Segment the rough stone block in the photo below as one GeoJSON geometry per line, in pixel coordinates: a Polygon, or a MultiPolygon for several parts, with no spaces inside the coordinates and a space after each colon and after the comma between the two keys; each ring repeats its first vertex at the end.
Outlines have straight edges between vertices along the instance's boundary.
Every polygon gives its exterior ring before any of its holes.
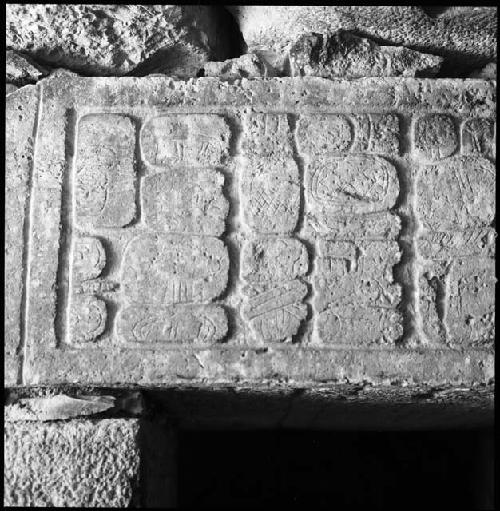
{"type": "Polygon", "coordinates": [[[81,420],[61,421],[49,423],[27,422],[9,422],[5,424],[4,437],[5,446],[4,505],[19,507],[110,507],[125,508],[134,503],[133,498],[138,484],[140,452],[138,442],[138,420],[106,419],[99,421],[81,420]]]}
{"type": "Polygon", "coordinates": [[[36,83],[39,79],[47,74],[47,71],[42,67],[34,63],[23,55],[11,50],[6,50],[6,81],[17,86],[23,86],[29,83],[36,83]]]}
{"type": "MultiPolygon", "coordinates": [[[[424,296],[419,265],[432,265],[440,258],[466,262],[450,297],[449,318],[457,296],[467,297],[456,318],[490,321],[491,262],[478,274],[470,262],[475,257],[493,260],[491,226],[494,216],[492,162],[483,154],[489,135],[465,135],[467,120],[495,118],[495,85],[487,80],[360,79],[355,82],[305,77],[229,82],[207,77],[184,82],[161,77],[85,78],[61,72],[7,96],[7,268],[8,352],[17,376],[16,351],[22,366],[19,384],[71,383],[160,385],[279,381],[305,385],[336,381],[387,383],[402,381],[461,383],[487,382],[494,376],[490,327],[462,334],[478,340],[458,348],[442,343],[432,351],[404,344],[409,338],[423,336],[426,326],[419,297],[424,296]],[[420,154],[413,138],[421,121],[451,119],[453,155],[444,156],[450,140],[445,136],[442,144],[425,138],[420,154]],[[87,195],[78,188],[78,169],[89,174],[84,186],[98,188],[86,207],[105,206],[98,215],[83,215],[80,204],[87,195]],[[438,236],[484,230],[452,250],[460,241],[441,242],[438,236]],[[475,293],[474,276],[487,285],[475,293]]],[[[442,302],[435,296],[434,309],[442,302]]]]}
{"type": "Polygon", "coordinates": [[[413,141],[414,143],[414,151],[417,158],[426,163],[434,162],[453,155],[457,150],[459,146],[459,135],[455,120],[452,116],[444,114],[429,114],[416,119],[414,127],[413,141]]]}

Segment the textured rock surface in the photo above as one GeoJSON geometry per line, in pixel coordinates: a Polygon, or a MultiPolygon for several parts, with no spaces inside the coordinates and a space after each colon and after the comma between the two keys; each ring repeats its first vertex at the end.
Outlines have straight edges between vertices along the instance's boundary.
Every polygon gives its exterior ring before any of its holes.
{"type": "Polygon", "coordinates": [[[469,75],[471,79],[472,78],[486,79],[497,80],[497,62],[491,62],[482,68],[473,72],[469,75]]]}
{"type": "Polygon", "coordinates": [[[24,56],[12,50],[8,50],[6,53],[6,82],[11,83],[17,86],[22,86],[31,83],[36,83],[39,79],[47,74],[47,70],[29,60],[24,56]]]}
{"type": "Polygon", "coordinates": [[[413,6],[227,6],[238,22],[249,51],[260,49],[272,50],[279,55],[284,53],[303,33],[331,33],[340,29],[352,31],[373,39],[381,44],[402,45],[413,49],[446,57],[450,64],[450,72],[454,69],[456,73],[468,66],[484,64],[496,56],[497,10],[492,7],[465,8],[445,11],[442,16],[432,17],[426,14],[422,8],[413,6]]]}
{"type": "Polygon", "coordinates": [[[7,213],[12,223],[9,242],[18,256],[8,260],[7,284],[14,297],[9,306],[11,365],[15,368],[17,346],[21,347],[18,363],[23,367],[21,383],[163,384],[213,382],[343,382],[457,384],[488,383],[493,376],[494,230],[495,82],[481,80],[361,79],[356,82],[315,78],[277,78],[230,83],[209,77],[186,82],[162,78],[81,78],[61,72],[37,85],[9,96],[7,116],[12,148],[7,163],[7,180],[25,206],[9,203],[7,213]],[[42,97],[37,125],[17,114],[20,101],[36,110],[39,93],[42,97]],[[27,186],[23,180],[31,157],[34,175],[27,186]],[[16,330],[20,317],[25,318],[21,331],[16,330]]]}
{"type": "Polygon", "coordinates": [[[204,72],[203,76],[208,77],[217,77],[224,80],[243,78],[264,78],[276,76],[276,72],[272,66],[263,58],[256,54],[246,54],[236,58],[227,60],[223,62],[207,62],[204,66],[204,72]]]}
{"type": "Polygon", "coordinates": [[[443,59],[437,56],[424,54],[402,47],[380,46],[368,39],[355,36],[348,32],[340,31],[331,35],[315,34],[303,34],[292,46],[289,53],[291,72],[292,76],[303,76],[308,75],[329,78],[356,78],[374,76],[432,77],[438,72],[443,59]]]}
{"type": "Polygon", "coordinates": [[[79,5],[53,4],[8,4],[7,8],[6,27],[6,42],[7,48],[24,52],[54,67],[63,67],[91,75],[121,75],[133,72],[140,75],[158,71],[173,76],[192,77],[209,60],[223,60],[233,55],[227,33],[218,26],[219,18],[216,10],[210,6],[136,5],[101,5],[97,4],[79,5]]]}
{"type": "Polygon", "coordinates": [[[138,422],[134,420],[104,420],[96,422],[75,420],[66,422],[43,423],[29,422],[11,422],[5,424],[4,441],[4,506],[60,507],[129,507],[138,481],[139,460],[138,433],[138,422]]]}

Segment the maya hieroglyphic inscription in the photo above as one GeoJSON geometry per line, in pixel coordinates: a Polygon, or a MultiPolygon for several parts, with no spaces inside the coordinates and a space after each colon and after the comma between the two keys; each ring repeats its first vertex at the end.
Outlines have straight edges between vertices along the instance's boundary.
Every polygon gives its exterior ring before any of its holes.
{"type": "Polygon", "coordinates": [[[80,118],[77,128],[77,148],[73,187],[74,196],[72,254],[70,274],[70,302],[66,341],[78,345],[98,340],[104,333],[120,342],[141,343],[209,343],[223,338],[227,333],[227,317],[223,306],[211,303],[226,289],[229,266],[228,252],[220,236],[224,233],[229,204],[223,194],[224,176],[216,167],[223,164],[228,157],[230,130],[223,117],[216,115],[166,115],[135,121],[125,115],[109,114],[93,114],[80,118]],[[117,316],[116,323],[110,316],[110,310],[117,316]],[[141,161],[135,161],[135,154],[141,154],[141,161]],[[136,142],[139,137],[139,152],[136,142]]]}
{"type": "Polygon", "coordinates": [[[297,333],[302,322],[307,317],[307,305],[301,302],[308,292],[307,285],[300,279],[308,270],[308,255],[305,246],[298,240],[291,237],[299,222],[301,193],[298,166],[293,157],[292,135],[287,114],[249,114],[244,120],[245,133],[243,143],[245,162],[242,172],[240,189],[244,221],[249,231],[248,238],[243,247],[241,262],[245,298],[242,313],[256,339],[262,342],[282,341],[290,338],[297,333]]]}
{"type": "Polygon", "coordinates": [[[305,191],[305,227],[312,237],[317,255],[313,280],[313,304],[316,339],[320,344],[332,346],[393,345],[403,335],[402,318],[398,308],[401,298],[401,285],[395,282],[393,270],[400,260],[400,250],[397,240],[401,225],[400,219],[394,211],[400,192],[398,172],[390,158],[400,156],[400,120],[395,114],[316,114],[300,116],[297,129],[297,147],[305,163],[304,187],[305,191]]]}
{"type": "Polygon", "coordinates": [[[429,341],[436,344],[465,345],[488,345],[494,343],[494,292],[495,286],[494,243],[496,235],[494,228],[496,175],[493,160],[495,156],[495,121],[488,118],[462,118],[441,114],[429,114],[416,118],[413,127],[413,154],[420,164],[417,185],[417,211],[423,230],[418,243],[420,255],[420,308],[424,333],[429,341]]]}

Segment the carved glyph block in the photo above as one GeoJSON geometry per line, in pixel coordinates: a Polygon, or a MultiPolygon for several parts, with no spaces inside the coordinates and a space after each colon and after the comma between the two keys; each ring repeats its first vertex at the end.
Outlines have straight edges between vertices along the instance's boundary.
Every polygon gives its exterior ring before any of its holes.
{"type": "Polygon", "coordinates": [[[241,180],[241,192],[244,217],[247,224],[254,231],[260,233],[285,233],[292,232],[295,228],[299,219],[300,199],[299,172],[296,164],[293,159],[277,160],[270,158],[254,158],[248,158],[241,180]]]}
{"type": "Polygon", "coordinates": [[[399,229],[399,219],[389,210],[395,206],[399,193],[399,183],[396,168],[384,158],[370,155],[358,155],[341,158],[318,158],[311,161],[307,167],[305,180],[306,200],[308,207],[308,224],[316,231],[342,235],[350,233],[349,237],[356,235],[360,236],[395,237],[399,229]]]}
{"type": "Polygon", "coordinates": [[[101,241],[97,238],[93,237],[83,237],[77,239],[75,242],[73,258],[73,269],[75,278],[78,282],[93,279],[100,275],[106,264],[106,253],[101,241]]]}
{"type": "Polygon", "coordinates": [[[119,336],[128,342],[151,343],[192,343],[196,342],[207,343],[222,339],[227,333],[227,318],[223,308],[215,305],[178,305],[167,307],[160,307],[135,305],[126,308],[119,314],[118,329],[119,336]]]}
{"type": "Polygon", "coordinates": [[[85,296],[75,295],[72,299],[71,308],[69,336],[69,342],[72,344],[87,343],[96,340],[104,331],[106,327],[107,311],[105,302],[93,296],[85,296]]]}
{"type": "Polygon", "coordinates": [[[137,304],[163,306],[172,304],[193,302],[202,303],[214,299],[224,291],[227,285],[229,261],[227,250],[222,241],[216,238],[206,237],[192,237],[176,235],[161,235],[141,235],[134,238],[128,245],[123,256],[121,279],[122,289],[128,300],[137,304]]]}
{"type": "Polygon", "coordinates": [[[414,155],[424,163],[434,162],[451,156],[458,150],[459,142],[458,131],[454,120],[452,116],[444,114],[427,114],[416,119],[414,126],[413,139],[414,155]]]}
{"type": "Polygon", "coordinates": [[[461,132],[462,154],[476,154],[495,159],[496,155],[496,124],[493,119],[483,118],[466,119],[461,126],[461,132]]]}
{"type": "Polygon", "coordinates": [[[173,166],[183,164],[201,166],[222,164],[227,157],[229,150],[230,128],[222,116],[210,114],[173,114],[150,118],[142,128],[140,137],[142,154],[145,161],[151,165],[157,167],[173,166]]]}
{"type": "Polygon", "coordinates": [[[175,168],[170,171],[145,177],[142,188],[143,212],[144,221],[148,227],[159,232],[171,232],[219,236],[225,231],[225,222],[229,209],[229,204],[223,195],[222,190],[224,178],[222,174],[210,169],[191,169],[184,171],[175,168]]]}
{"type": "Polygon", "coordinates": [[[244,152],[250,155],[257,155],[260,157],[266,157],[279,159],[292,157],[293,153],[292,148],[292,137],[287,114],[266,114],[251,114],[246,116],[244,120],[244,128],[245,134],[242,146],[244,152]]]}
{"type": "Polygon", "coordinates": [[[431,165],[421,166],[419,173],[417,185],[417,212],[426,229],[433,231],[461,230],[489,226],[493,221],[495,214],[495,198],[496,176],[494,165],[488,160],[479,156],[459,156],[431,165]]]}
{"type": "Polygon", "coordinates": [[[78,224],[84,227],[122,227],[128,224],[134,219],[136,210],[135,197],[135,127],[132,121],[126,116],[114,114],[91,114],[83,117],[78,124],[76,167],[74,182],[76,201],[76,217],[78,224]]]}

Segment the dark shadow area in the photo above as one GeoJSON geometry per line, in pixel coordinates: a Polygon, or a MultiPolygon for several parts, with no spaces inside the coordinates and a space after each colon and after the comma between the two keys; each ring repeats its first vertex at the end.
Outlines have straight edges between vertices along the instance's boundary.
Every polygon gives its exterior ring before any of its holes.
{"type": "Polygon", "coordinates": [[[335,509],[494,509],[493,494],[493,432],[485,430],[468,431],[412,432],[313,432],[309,431],[219,432],[184,432],[179,434],[178,504],[180,508],[275,508],[300,507],[304,509],[326,508],[335,509]]]}

